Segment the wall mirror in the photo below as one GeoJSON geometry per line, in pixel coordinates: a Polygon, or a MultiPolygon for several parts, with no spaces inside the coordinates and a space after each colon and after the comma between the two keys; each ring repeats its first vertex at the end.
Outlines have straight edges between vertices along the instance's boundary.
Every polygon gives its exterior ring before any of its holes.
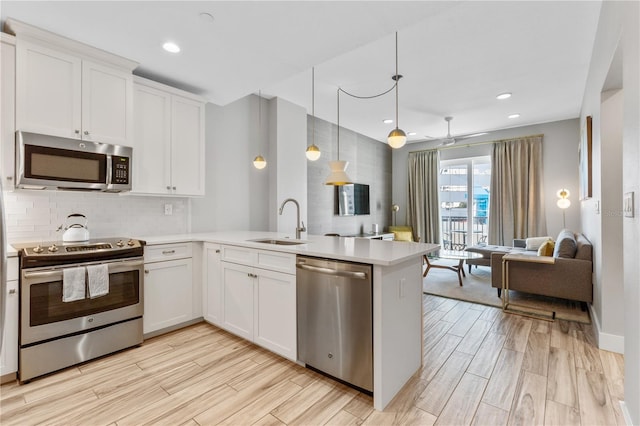
{"type": "Polygon", "coordinates": [[[369,185],[353,183],[345,185],[335,186],[334,205],[334,214],[341,216],[368,215],[370,214],[370,208],[369,185]]]}

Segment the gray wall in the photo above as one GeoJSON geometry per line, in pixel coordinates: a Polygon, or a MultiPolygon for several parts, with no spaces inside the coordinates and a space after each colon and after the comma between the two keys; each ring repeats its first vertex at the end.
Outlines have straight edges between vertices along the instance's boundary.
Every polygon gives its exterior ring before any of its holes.
{"type": "MultiPolygon", "coordinates": [[[[556,191],[566,187],[570,192],[571,205],[566,212],[566,228],[581,230],[580,213],[580,205],[578,199],[578,145],[580,138],[578,119],[559,121],[496,131],[484,136],[459,141],[456,148],[446,148],[441,150],[441,159],[466,158],[491,154],[491,145],[485,142],[496,140],[539,134],[544,134],[543,143],[543,188],[546,213],[547,235],[556,236],[562,228],[562,212],[556,205],[556,191]],[[479,145],[467,147],[472,144],[479,145]]],[[[397,219],[399,224],[406,223],[408,171],[407,170],[408,152],[435,148],[438,142],[409,143],[402,148],[393,152],[393,199],[400,207],[397,219]]]]}
{"type": "MultiPolygon", "coordinates": [[[[334,215],[334,186],[325,186],[324,182],[329,173],[328,162],[337,160],[337,125],[316,118],[315,127],[315,143],[321,150],[321,157],[316,162],[307,161],[308,230],[310,234],[338,233],[342,235],[356,234],[362,232],[369,232],[373,223],[378,224],[381,231],[391,224],[391,206],[392,158],[391,149],[388,145],[340,127],[340,160],[345,160],[349,162],[347,173],[355,183],[368,184],[370,188],[370,215],[343,217],[334,215]]],[[[307,116],[307,132],[309,144],[311,143],[312,117],[307,116]]]]}

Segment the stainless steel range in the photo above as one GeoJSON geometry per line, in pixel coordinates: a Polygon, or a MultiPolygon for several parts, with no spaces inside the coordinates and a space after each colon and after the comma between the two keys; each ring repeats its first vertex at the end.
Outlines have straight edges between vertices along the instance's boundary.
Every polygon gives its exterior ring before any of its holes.
{"type": "Polygon", "coordinates": [[[143,241],[124,238],[106,238],[79,243],[66,243],[16,244],[20,258],[20,297],[19,376],[20,382],[104,355],[143,343],[143,241]]]}

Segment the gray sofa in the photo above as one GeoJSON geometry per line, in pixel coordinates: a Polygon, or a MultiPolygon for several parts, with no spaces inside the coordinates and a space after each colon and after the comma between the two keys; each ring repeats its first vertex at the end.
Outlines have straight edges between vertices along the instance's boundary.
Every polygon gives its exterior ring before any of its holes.
{"type": "MultiPolygon", "coordinates": [[[[577,234],[565,229],[558,236],[553,254],[556,263],[551,264],[516,261],[509,261],[509,289],[529,293],[591,303],[593,299],[593,286],[592,282],[593,260],[592,246],[588,239],[582,234],[577,234]]],[[[498,296],[500,296],[502,285],[502,257],[507,253],[503,251],[493,251],[491,255],[491,272],[492,286],[498,289],[498,296]]],[[[537,251],[529,251],[522,248],[513,248],[507,252],[515,252],[534,256],[538,255],[537,251]]]]}

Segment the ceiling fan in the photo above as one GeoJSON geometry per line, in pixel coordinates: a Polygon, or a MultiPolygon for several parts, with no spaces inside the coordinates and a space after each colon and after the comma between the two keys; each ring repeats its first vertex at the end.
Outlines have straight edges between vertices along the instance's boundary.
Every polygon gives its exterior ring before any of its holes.
{"type": "Polygon", "coordinates": [[[447,123],[447,134],[444,138],[440,139],[440,144],[437,146],[450,146],[455,144],[457,140],[474,137],[483,135],[488,133],[486,132],[476,133],[472,134],[455,136],[455,138],[451,135],[450,128],[450,123],[453,118],[454,117],[448,116],[444,118],[447,123]]]}

